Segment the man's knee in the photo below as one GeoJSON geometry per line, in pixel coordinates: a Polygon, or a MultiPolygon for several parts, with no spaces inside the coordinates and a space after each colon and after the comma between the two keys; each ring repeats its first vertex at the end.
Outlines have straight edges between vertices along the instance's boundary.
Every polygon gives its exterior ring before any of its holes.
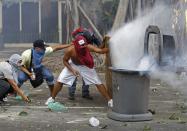
{"type": "Polygon", "coordinates": [[[64,86],[63,85],[63,83],[58,81],[55,83],[55,86],[60,87],[64,86]]]}
{"type": "Polygon", "coordinates": [[[48,81],[53,81],[54,80],[54,76],[51,74],[47,76],[46,79],[48,81]]]}
{"type": "Polygon", "coordinates": [[[102,84],[96,84],[95,86],[98,88],[104,88],[106,87],[102,84]]]}
{"type": "Polygon", "coordinates": [[[48,75],[50,76],[46,77],[46,81],[48,85],[54,85],[54,76],[52,75],[48,75]]]}
{"type": "Polygon", "coordinates": [[[18,74],[18,79],[19,83],[21,83],[25,82],[28,78],[28,77],[25,73],[21,72],[18,74]]]}
{"type": "Polygon", "coordinates": [[[54,84],[54,77],[51,71],[48,69],[44,67],[43,68],[43,76],[46,81],[47,81],[48,85],[50,85],[54,84]]]}

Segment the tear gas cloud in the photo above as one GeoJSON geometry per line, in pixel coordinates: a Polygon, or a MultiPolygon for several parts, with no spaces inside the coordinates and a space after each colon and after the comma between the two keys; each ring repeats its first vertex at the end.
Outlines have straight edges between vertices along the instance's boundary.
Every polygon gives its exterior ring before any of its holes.
{"type": "Polygon", "coordinates": [[[139,60],[143,57],[144,53],[144,39],[146,28],[150,25],[156,25],[160,28],[167,28],[168,26],[168,18],[171,14],[171,8],[167,6],[160,5],[155,7],[150,11],[149,12],[151,13],[146,14],[143,16],[138,18],[131,22],[126,24],[115,32],[111,32],[110,35],[112,36],[110,40],[110,52],[111,56],[112,66],[116,68],[127,69],[131,69],[133,70],[137,68],[137,64],[139,64],[139,60]]]}
{"type": "MultiPolygon", "coordinates": [[[[187,91],[185,91],[185,86],[187,83],[187,79],[186,75],[180,76],[176,73],[175,67],[172,68],[174,69],[168,70],[164,70],[159,67],[156,63],[152,56],[145,56],[144,58],[144,40],[146,28],[150,25],[155,25],[159,27],[161,31],[162,31],[167,34],[168,33],[173,34],[171,35],[176,35],[173,29],[172,28],[172,15],[173,11],[171,7],[172,5],[166,6],[168,5],[160,5],[160,4],[156,6],[151,10],[147,11],[149,13],[144,13],[144,15],[140,16],[139,16],[134,20],[130,22],[125,24],[117,30],[108,34],[113,37],[111,37],[109,47],[110,45],[110,53],[112,65],[115,68],[121,69],[136,70],[149,70],[150,72],[150,76],[154,79],[159,79],[165,82],[171,86],[177,88],[177,89],[181,89],[187,93],[187,91]]],[[[187,63],[187,62],[186,62],[182,60],[187,60],[187,55],[183,54],[179,59],[175,61],[175,66],[180,65],[182,65],[179,63],[187,63]]]]}

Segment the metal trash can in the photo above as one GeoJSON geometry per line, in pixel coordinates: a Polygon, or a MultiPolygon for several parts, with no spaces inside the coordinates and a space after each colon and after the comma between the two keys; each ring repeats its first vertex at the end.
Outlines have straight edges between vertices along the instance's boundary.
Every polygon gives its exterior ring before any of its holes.
{"type": "Polygon", "coordinates": [[[108,117],[115,120],[122,121],[139,121],[152,120],[152,115],[148,110],[148,106],[150,81],[149,77],[145,74],[149,72],[147,71],[132,71],[128,70],[111,68],[112,72],[112,79],[113,97],[114,107],[111,109],[113,110],[108,113],[108,117]]]}

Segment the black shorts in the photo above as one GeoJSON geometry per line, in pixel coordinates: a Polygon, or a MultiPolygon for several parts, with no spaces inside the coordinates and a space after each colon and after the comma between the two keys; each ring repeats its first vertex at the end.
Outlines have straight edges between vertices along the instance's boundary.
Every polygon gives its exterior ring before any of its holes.
{"type": "Polygon", "coordinates": [[[3,98],[7,96],[8,93],[12,93],[14,91],[12,87],[8,82],[6,79],[0,79],[0,100],[1,102],[3,98]]]}

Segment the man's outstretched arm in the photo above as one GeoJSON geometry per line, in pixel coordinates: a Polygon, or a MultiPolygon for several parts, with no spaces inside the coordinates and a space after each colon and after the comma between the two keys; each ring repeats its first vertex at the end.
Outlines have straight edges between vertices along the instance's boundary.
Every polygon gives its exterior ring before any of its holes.
{"type": "Polygon", "coordinates": [[[109,52],[109,49],[107,48],[102,48],[102,49],[89,44],[88,46],[87,44],[87,48],[92,52],[95,52],[100,54],[104,54],[109,52]]]}
{"type": "Polygon", "coordinates": [[[64,49],[71,46],[73,44],[58,44],[60,45],[51,46],[53,50],[53,52],[64,49]]]}

